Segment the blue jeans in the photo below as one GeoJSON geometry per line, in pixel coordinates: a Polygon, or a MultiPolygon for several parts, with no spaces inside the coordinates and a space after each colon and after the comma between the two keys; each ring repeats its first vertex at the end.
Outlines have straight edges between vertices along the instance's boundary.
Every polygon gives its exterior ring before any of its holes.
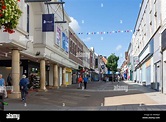
{"type": "Polygon", "coordinates": [[[88,88],[87,87],[87,82],[84,82],[84,89],[88,88]]]}
{"type": "Polygon", "coordinates": [[[27,90],[22,89],[21,92],[21,99],[26,103],[27,90]]]}

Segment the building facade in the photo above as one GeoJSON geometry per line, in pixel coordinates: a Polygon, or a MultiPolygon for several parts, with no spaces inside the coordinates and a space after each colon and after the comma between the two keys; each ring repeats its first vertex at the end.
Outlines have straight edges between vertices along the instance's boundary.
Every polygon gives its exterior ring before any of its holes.
{"type": "Polygon", "coordinates": [[[74,70],[73,68],[72,75],[72,83],[77,83],[77,81],[79,70],[83,68],[83,55],[84,57],[83,52],[83,44],[82,44],[80,39],[75,33],[72,29],[73,28],[69,27],[69,44],[70,48],[69,53],[69,59],[70,59],[76,63],[77,65],[77,66],[74,70]]]}
{"type": "Polygon", "coordinates": [[[143,0],[142,3],[133,34],[132,41],[133,53],[132,51],[133,57],[133,61],[132,65],[134,66],[134,75],[133,80],[134,80],[142,84],[150,87],[159,91],[165,92],[164,88],[166,88],[164,80],[165,76],[164,75],[165,70],[164,55],[164,49],[163,51],[161,47],[163,47],[164,44],[161,43],[165,41],[164,37],[165,24],[166,4],[164,0],[143,0]],[[137,60],[138,62],[135,61],[137,60]]]}
{"type": "MultiPolygon", "coordinates": [[[[12,79],[13,89],[12,93],[7,96],[14,98],[20,98],[19,82],[22,74],[26,74],[27,78],[28,77],[33,74],[39,79],[39,90],[46,91],[48,85],[54,88],[65,87],[71,84],[72,80],[72,69],[78,69],[78,65],[79,63],[69,57],[69,24],[71,21],[65,10],[63,15],[62,8],[63,7],[59,7],[59,4],[51,4],[48,6],[42,2],[29,2],[25,3],[24,1],[20,1],[19,5],[23,13],[20,19],[19,24],[17,28],[13,34],[9,34],[2,31],[4,30],[0,30],[0,71],[5,79],[10,72],[12,75],[12,79]],[[53,31],[45,32],[43,30],[43,25],[47,21],[42,17],[49,14],[54,16],[54,22],[53,31]],[[63,18],[66,22],[61,22],[63,18]]],[[[53,0],[50,2],[57,2],[57,0],[53,0]]]]}

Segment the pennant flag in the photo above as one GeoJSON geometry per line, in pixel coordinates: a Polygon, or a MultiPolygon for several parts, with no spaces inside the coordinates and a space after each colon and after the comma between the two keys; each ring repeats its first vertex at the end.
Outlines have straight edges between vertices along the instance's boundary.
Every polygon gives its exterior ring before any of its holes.
{"type": "Polygon", "coordinates": [[[82,20],[82,24],[84,24],[84,20],[82,20]]]}
{"type": "Polygon", "coordinates": [[[101,7],[103,7],[103,3],[101,3],[101,7]]]}
{"type": "MultiPolygon", "coordinates": [[[[121,33],[128,32],[126,33],[133,32],[132,30],[119,30],[115,31],[117,30],[113,31],[107,32],[109,31],[105,32],[107,31],[101,32],[86,32],[85,34],[90,35],[91,33],[91,35],[98,34],[108,34],[117,33],[121,33]]],[[[78,34],[81,35],[79,34],[84,34],[83,32],[79,32],[78,34]]],[[[72,33],[69,35],[73,35],[76,34],[76,33],[72,33]]]]}

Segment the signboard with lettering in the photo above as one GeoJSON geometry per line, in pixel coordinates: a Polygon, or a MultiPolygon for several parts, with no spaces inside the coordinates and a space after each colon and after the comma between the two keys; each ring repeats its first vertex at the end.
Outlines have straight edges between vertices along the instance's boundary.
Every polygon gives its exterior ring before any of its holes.
{"type": "Polygon", "coordinates": [[[43,14],[42,17],[42,32],[54,32],[54,14],[43,14]]]}
{"type": "Polygon", "coordinates": [[[61,43],[61,39],[62,33],[61,35],[61,30],[57,25],[56,32],[56,42],[55,42],[59,47],[61,43]]]}
{"type": "Polygon", "coordinates": [[[62,47],[65,51],[66,52],[68,53],[69,49],[69,45],[68,38],[65,34],[66,33],[62,32],[62,47]]]}

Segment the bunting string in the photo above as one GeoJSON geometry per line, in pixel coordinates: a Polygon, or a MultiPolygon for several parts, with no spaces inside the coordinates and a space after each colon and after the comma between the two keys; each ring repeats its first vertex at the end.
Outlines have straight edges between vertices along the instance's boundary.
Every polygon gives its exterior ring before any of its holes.
{"type": "Polygon", "coordinates": [[[130,30],[119,30],[117,31],[111,31],[107,32],[109,31],[105,32],[83,32],[75,33],[71,33],[71,35],[73,34],[84,35],[82,34],[91,35],[104,34],[108,34],[121,33],[132,33],[134,31],[130,30]]]}

